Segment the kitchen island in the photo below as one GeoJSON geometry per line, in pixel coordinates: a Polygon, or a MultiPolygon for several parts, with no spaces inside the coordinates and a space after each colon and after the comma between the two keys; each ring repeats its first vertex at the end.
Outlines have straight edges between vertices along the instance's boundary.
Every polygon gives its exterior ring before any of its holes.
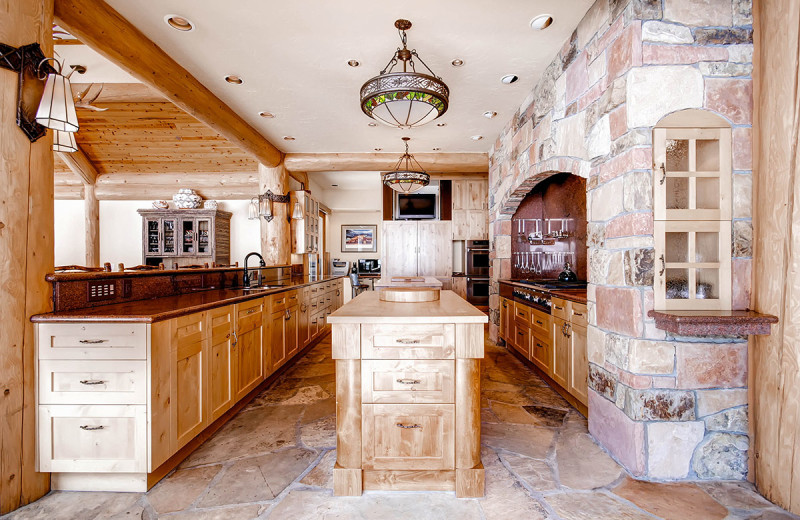
{"type": "Polygon", "coordinates": [[[375,290],[393,287],[409,287],[432,288],[442,288],[442,282],[436,278],[431,276],[421,277],[408,277],[396,276],[394,277],[382,278],[374,283],[375,290]]]}
{"type": "Polygon", "coordinates": [[[484,471],[480,456],[480,360],[484,355],[483,331],[487,316],[451,291],[442,291],[438,301],[414,303],[381,302],[378,292],[363,293],[328,317],[332,329],[332,353],[336,363],[337,461],[334,470],[334,494],[359,496],[365,490],[455,490],[458,497],[484,496],[484,471]]]}

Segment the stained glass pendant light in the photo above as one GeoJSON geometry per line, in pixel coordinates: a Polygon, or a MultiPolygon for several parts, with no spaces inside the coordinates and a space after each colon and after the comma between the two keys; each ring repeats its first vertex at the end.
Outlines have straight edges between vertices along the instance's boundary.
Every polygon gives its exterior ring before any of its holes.
{"type": "Polygon", "coordinates": [[[360,94],[362,111],[370,117],[389,126],[401,128],[411,128],[420,126],[432,121],[445,113],[449,102],[449,88],[419,57],[416,50],[408,50],[406,31],[412,27],[411,21],[400,19],[395,22],[395,27],[398,29],[403,47],[398,49],[379,75],[368,80],[361,88],[360,94]],[[420,73],[415,70],[415,57],[427,70],[429,74],[420,73]],[[402,61],[402,72],[392,72],[398,61],[402,61]]]}
{"type": "Polygon", "coordinates": [[[408,152],[408,145],[409,137],[403,137],[402,139],[405,143],[405,152],[400,158],[393,171],[382,173],[382,180],[385,185],[400,193],[410,193],[428,185],[430,181],[430,177],[412,155],[408,152]]]}

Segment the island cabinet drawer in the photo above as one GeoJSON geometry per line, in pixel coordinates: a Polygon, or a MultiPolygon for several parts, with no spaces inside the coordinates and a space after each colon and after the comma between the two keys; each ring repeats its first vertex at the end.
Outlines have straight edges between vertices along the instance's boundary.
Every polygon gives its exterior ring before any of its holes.
{"type": "Polygon", "coordinates": [[[362,359],[453,359],[455,351],[455,326],[451,324],[364,324],[361,328],[361,339],[362,359]]]}
{"type": "Polygon", "coordinates": [[[362,409],[362,468],[366,470],[379,469],[404,470],[454,470],[455,443],[454,445],[454,404],[363,404],[362,409]]]}
{"type": "Polygon", "coordinates": [[[38,444],[39,472],[147,472],[147,414],[145,405],[39,405],[38,410],[38,444]]]}
{"type": "Polygon", "coordinates": [[[551,314],[556,317],[569,321],[570,318],[569,313],[569,302],[565,300],[558,298],[551,298],[551,314]]]}
{"type": "Polygon", "coordinates": [[[530,325],[532,330],[536,333],[544,335],[549,337],[550,329],[550,316],[542,312],[532,309],[530,317],[530,325]]]}
{"type": "Polygon", "coordinates": [[[146,361],[86,360],[45,360],[39,361],[38,377],[39,404],[146,404],[147,396],[146,361]]]}
{"type": "Polygon", "coordinates": [[[588,326],[587,311],[586,305],[574,302],[571,302],[570,307],[570,322],[574,325],[588,326]]]}
{"type": "Polygon", "coordinates": [[[454,362],[449,360],[362,360],[362,403],[454,403],[454,362]]]}
{"type": "Polygon", "coordinates": [[[531,309],[526,305],[515,302],[514,307],[514,313],[515,319],[521,320],[525,322],[530,322],[530,315],[531,309]]]}
{"type": "Polygon", "coordinates": [[[145,359],[147,351],[147,323],[105,323],[93,322],[91,323],[40,323],[37,327],[39,359],[145,359]]]}

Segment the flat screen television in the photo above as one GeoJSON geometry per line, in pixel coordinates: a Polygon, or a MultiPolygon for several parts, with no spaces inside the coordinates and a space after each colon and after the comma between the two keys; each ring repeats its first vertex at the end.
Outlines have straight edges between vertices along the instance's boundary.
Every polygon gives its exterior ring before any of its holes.
{"type": "Polygon", "coordinates": [[[437,219],[437,195],[432,193],[412,193],[410,194],[398,194],[397,199],[396,215],[395,218],[399,220],[437,219]]]}

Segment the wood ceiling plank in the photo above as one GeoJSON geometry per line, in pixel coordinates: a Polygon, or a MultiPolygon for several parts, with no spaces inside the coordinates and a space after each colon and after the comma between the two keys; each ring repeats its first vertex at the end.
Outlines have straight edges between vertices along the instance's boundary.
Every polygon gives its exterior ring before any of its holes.
{"type": "Polygon", "coordinates": [[[106,3],[93,0],[55,0],[55,17],[58,24],[93,49],[145,84],[161,93],[177,106],[236,144],[267,166],[274,167],[281,163],[284,154],[280,151],[140,31],[106,3]]]}
{"type": "MultiPolygon", "coordinates": [[[[370,171],[393,170],[397,164],[400,154],[396,153],[334,153],[312,154],[290,153],[285,156],[284,162],[288,170],[293,171],[315,172],[326,171],[370,171]]],[[[421,153],[414,154],[414,158],[428,171],[443,172],[488,172],[488,153],[421,153]]]]}

